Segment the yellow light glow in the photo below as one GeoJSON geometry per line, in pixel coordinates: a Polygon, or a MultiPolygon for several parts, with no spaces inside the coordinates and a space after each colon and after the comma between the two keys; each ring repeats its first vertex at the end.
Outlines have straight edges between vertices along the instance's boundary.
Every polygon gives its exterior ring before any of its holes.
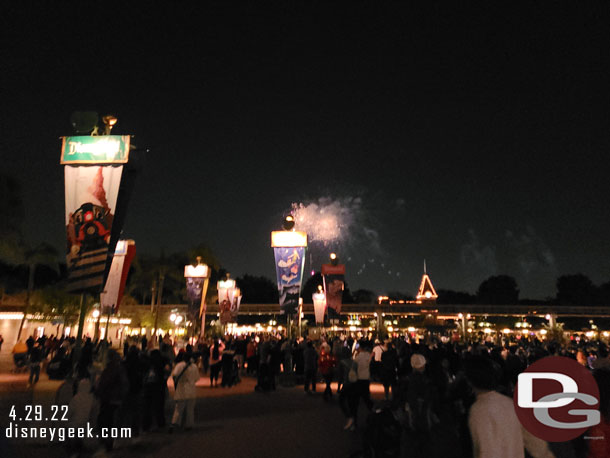
{"type": "Polygon", "coordinates": [[[504,328],[502,332],[505,334],[510,334],[512,331],[510,329],[506,328],[504,328]]]}
{"type": "Polygon", "coordinates": [[[406,329],[410,332],[415,332],[416,328],[411,326],[406,329]]]}
{"type": "Polygon", "coordinates": [[[522,332],[522,334],[526,335],[528,334],[528,330],[527,329],[523,329],[522,332]]]}
{"type": "Polygon", "coordinates": [[[10,312],[1,312],[0,315],[0,320],[19,320],[23,319],[23,313],[15,312],[14,313],[10,312]]]}
{"type": "Polygon", "coordinates": [[[234,279],[230,279],[222,280],[218,281],[217,285],[217,289],[226,289],[235,288],[236,283],[234,279]]]}
{"type": "Polygon", "coordinates": [[[307,247],[307,235],[305,232],[295,231],[273,231],[271,234],[271,247],[307,247]]]}
{"type": "Polygon", "coordinates": [[[488,334],[492,332],[493,331],[489,328],[485,328],[484,331],[484,333],[488,334]]]}
{"type": "Polygon", "coordinates": [[[545,329],[541,329],[540,332],[541,335],[545,335],[547,334],[547,330],[545,329]]]}
{"type": "Polygon", "coordinates": [[[209,278],[209,267],[205,264],[200,264],[196,266],[190,265],[185,266],[184,273],[184,277],[191,278],[209,278]]]}
{"type": "Polygon", "coordinates": [[[593,331],[588,331],[587,333],[586,331],[586,336],[589,337],[593,337],[595,334],[595,332],[593,331]]]}
{"type": "Polygon", "coordinates": [[[98,318],[100,316],[100,312],[99,309],[94,309],[96,310],[93,310],[92,314],[93,318],[98,318]]]}
{"type": "Polygon", "coordinates": [[[610,332],[606,331],[605,331],[601,334],[605,337],[609,337],[610,336],[610,332]]]}

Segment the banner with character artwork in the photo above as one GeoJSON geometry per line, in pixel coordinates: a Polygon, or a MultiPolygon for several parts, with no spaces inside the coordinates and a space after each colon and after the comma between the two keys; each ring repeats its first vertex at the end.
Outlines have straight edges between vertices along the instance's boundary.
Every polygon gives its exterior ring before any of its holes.
{"type": "Polygon", "coordinates": [[[342,303],[342,296],[344,288],[345,264],[339,264],[335,265],[329,264],[322,264],[322,272],[324,287],[324,291],[326,295],[326,300],[329,316],[340,315],[342,303]]]}
{"type": "Polygon", "coordinates": [[[275,247],[274,250],[280,309],[282,314],[297,314],[305,260],[306,247],[275,247]]]}
{"type": "Polygon", "coordinates": [[[74,292],[86,292],[97,293],[101,291],[111,264],[120,227],[120,221],[116,221],[118,196],[123,174],[123,164],[128,163],[130,146],[129,136],[76,136],[63,138],[61,162],[64,166],[65,182],[65,205],[67,245],[66,257],[68,274],[68,290],[74,292]]]}

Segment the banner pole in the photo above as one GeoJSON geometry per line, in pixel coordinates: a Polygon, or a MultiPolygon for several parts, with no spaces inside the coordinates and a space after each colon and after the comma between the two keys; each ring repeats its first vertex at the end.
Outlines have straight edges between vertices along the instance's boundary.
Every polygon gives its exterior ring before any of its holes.
{"type": "Polygon", "coordinates": [[[206,296],[209,282],[209,278],[205,278],[203,286],[201,302],[200,307],[201,322],[200,339],[205,339],[205,325],[206,311],[207,307],[205,301],[206,296]]]}
{"type": "Polygon", "coordinates": [[[80,302],[80,311],[78,328],[75,346],[74,351],[74,357],[72,360],[73,369],[77,365],[80,359],[81,350],[82,346],[82,336],[85,318],[85,297],[86,293],[82,291],[80,302]]]}

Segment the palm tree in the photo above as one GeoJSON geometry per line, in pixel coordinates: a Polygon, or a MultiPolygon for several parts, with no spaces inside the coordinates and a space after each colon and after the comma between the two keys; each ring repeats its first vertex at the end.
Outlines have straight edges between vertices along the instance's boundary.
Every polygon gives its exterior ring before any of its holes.
{"type": "Polygon", "coordinates": [[[28,279],[24,313],[18,332],[17,340],[20,339],[24,323],[29,310],[31,296],[34,289],[35,275],[37,266],[45,265],[59,272],[57,256],[58,257],[57,250],[49,244],[44,242],[33,248],[28,247],[24,242],[19,243],[17,238],[4,239],[0,246],[0,260],[16,267],[27,267],[28,271],[28,279]]]}

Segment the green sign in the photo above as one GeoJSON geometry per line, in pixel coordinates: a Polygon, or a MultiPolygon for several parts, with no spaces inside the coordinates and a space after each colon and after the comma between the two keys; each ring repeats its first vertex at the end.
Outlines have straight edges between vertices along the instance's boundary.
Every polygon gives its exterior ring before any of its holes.
{"type": "Polygon", "coordinates": [[[129,154],[130,144],[130,136],[106,135],[108,136],[81,136],[63,137],[61,159],[60,164],[98,164],[127,163],[129,154]]]}

